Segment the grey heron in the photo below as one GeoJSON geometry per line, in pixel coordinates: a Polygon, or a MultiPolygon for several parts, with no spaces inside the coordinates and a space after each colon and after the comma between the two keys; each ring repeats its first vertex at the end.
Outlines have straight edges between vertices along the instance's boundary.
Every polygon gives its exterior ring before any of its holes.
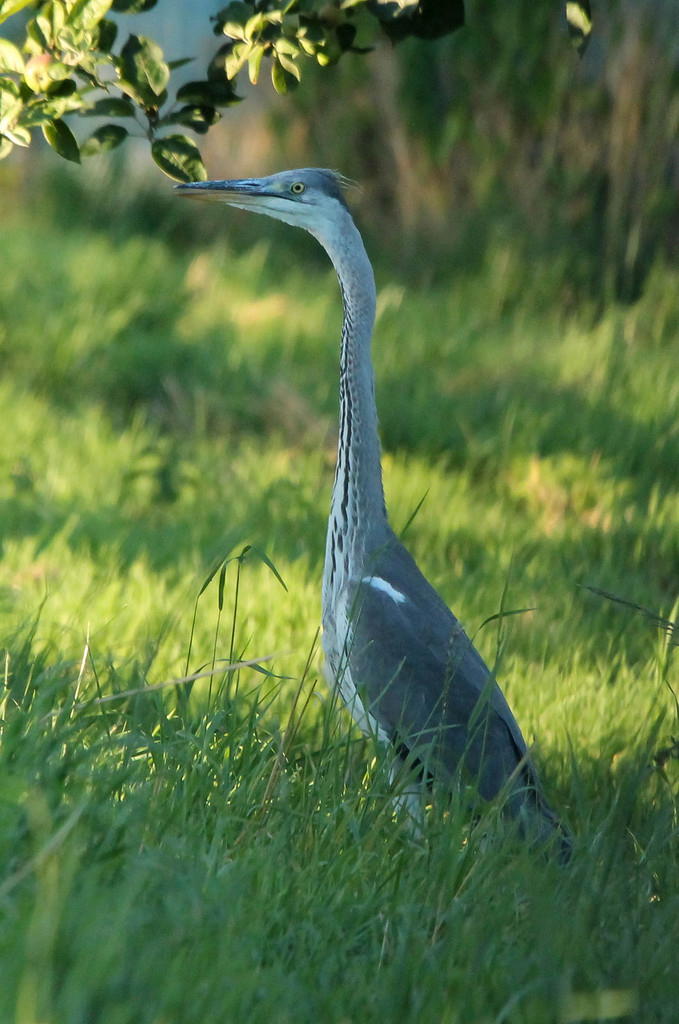
{"type": "Polygon", "coordinates": [[[451,788],[463,778],[472,780],[486,801],[504,793],[505,805],[525,835],[540,841],[556,837],[565,856],[571,841],[544,798],[523,735],[496,680],[458,621],[389,526],[383,490],[380,445],[370,349],[376,309],[376,291],[372,267],[342,192],[342,177],[329,170],[306,168],[255,179],[208,181],[176,185],[179,195],[221,201],[235,207],[258,212],[308,230],[325,249],[339,278],[343,307],[340,360],[338,453],[327,534],[322,593],[323,647],[329,676],[361,729],[394,746],[395,758],[416,767],[422,776],[451,788]]]}

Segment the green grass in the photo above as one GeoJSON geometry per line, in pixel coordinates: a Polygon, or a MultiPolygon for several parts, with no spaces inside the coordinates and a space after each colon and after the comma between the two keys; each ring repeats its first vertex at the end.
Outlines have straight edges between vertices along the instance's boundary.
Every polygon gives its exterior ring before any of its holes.
{"type": "Polygon", "coordinates": [[[474,825],[460,807],[435,802],[426,834],[415,836],[392,810],[384,760],[330,701],[315,640],[334,453],[340,303],[332,272],[285,235],[280,249],[248,241],[251,221],[221,210],[219,238],[199,245],[187,226],[203,211],[168,209],[173,232],[148,232],[143,221],[98,225],[65,196],[67,216],[7,211],[0,293],[0,464],[0,619],[6,654],[0,761],[0,1020],[22,1024],[377,1021],[542,1024],[604,1019],[674,1023],[679,1015],[679,860],[677,854],[676,649],[649,621],[582,588],[597,586],[671,618],[679,592],[679,391],[676,374],[679,274],[659,266],[635,307],[565,313],[550,298],[550,286],[497,248],[481,273],[428,289],[400,281],[378,261],[379,318],[374,347],[388,505],[397,530],[427,496],[405,539],[420,563],[492,662],[501,648],[500,681],[535,752],[551,799],[579,838],[574,862],[564,869],[505,834],[493,807],[474,825]],[[250,544],[267,554],[288,587],[255,552],[228,564],[220,613],[219,573],[197,598],[214,562],[250,544]],[[219,669],[214,677],[102,702],[102,697],[178,679],[188,670],[219,669]],[[264,659],[257,668],[223,672],[228,658],[264,659]],[[481,627],[502,605],[532,611],[481,627]]]}

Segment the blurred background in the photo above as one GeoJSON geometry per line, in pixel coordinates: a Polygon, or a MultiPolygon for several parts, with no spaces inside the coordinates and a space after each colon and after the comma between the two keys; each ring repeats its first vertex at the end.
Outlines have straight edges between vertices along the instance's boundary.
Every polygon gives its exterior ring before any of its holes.
{"type": "MultiPolygon", "coordinates": [[[[284,97],[276,95],[265,72],[256,88],[241,74],[238,86],[246,102],[229,109],[201,143],[211,177],[267,173],[288,166],[318,165],[337,168],[361,184],[355,200],[364,229],[374,232],[389,260],[426,280],[451,258],[472,269],[482,263],[490,246],[506,243],[538,275],[542,295],[569,303],[637,299],[652,267],[674,259],[679,245],[679,19],[674,0],[616,0],[597,7],[595,30],[582,60],[568,46],[563,4],[519,0],[511,6],[470,1],[465,29],[437,42],[410,40],[394,47],[384,39],[369,56],[347,54],[338,65],[320,69],[308,61],[300,88],[284,97]]],[[[145,15],[120,17],[120,39],[129,30],[156,38],[168,59],[192,55],[196,62],[177,72],[177,84],[204,66],[221,41],[210,33],[210,16],[218,7],[207,0],[168,0],[145,15]]],[[[124,149],[112,168],[111,155],[92,159],[76,175],[79,188],[92,187],[91,203],[105,190],[108,207],[117,181],[129,203],[131,159],[136,187],[153,181],[152,193],[161,194],[164,186],[141,139],[135,153],[124,149]]],[[[43,169],[43,154],[37,144],[1,168],[5,205],[22,198],[21,180],[43,169]]],[[[47,158],[47,167],[56,173],[56,160],[47,158]]]]}

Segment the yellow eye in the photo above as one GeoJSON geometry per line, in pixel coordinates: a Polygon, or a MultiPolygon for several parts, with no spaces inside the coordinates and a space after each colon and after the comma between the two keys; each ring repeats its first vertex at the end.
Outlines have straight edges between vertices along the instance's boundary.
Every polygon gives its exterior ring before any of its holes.
{"type": "Polygon", "coordinates": [[[296,182],[291,185],[291,191],[295,194],[300,194],[305,191],[305,187],[304,183],[300,182],[296,182]]]}

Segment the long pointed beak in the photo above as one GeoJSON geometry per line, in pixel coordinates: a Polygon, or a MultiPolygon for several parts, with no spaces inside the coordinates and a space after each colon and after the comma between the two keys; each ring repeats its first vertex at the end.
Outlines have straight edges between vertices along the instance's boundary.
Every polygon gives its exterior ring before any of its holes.
{"type": "Polygon", "coordinates": [[[208,201],[215,201],[244,207],[259,206],[262,198],[268,196],[275,196],[280,198],[280,193],[272,192],[265,182],[260,179],[245,179],[241,180],[203,181],[175,185],[174,189],[180,197],[190,197],[208,201]]]}

